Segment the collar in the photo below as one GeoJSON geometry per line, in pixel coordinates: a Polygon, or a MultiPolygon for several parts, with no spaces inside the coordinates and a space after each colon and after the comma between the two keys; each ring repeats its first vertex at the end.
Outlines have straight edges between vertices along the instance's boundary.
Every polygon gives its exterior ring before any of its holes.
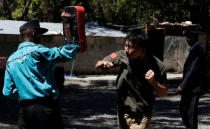
{"type": "Polygon", "coordinates": [[[199,43],[197,42],[193,45],[192,46],[190,49],[191,52],[198,44],[199,46],[199,43]]]}
{"type": "Polygon", "coordinates": [[[32,42],[24,42],[20,44],[19,43],[18,49],[20,49],[27,46],[35,46],[36,44],[32,42]]]}

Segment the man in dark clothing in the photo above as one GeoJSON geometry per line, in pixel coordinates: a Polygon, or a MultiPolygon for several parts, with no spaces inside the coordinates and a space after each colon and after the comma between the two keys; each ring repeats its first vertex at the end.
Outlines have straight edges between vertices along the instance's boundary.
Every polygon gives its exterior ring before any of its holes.
{"type": "Polygon", "coordinates": [[[146,41],[143,35],[132,33],[127,35],[125,46],[125,50],[121,50],[113,53],[101,60],[97,62],[96,67],[98,69],[104,70],[119,66],[120,67],[120,71],[117,78],[117,85],[118,107],[118,116],[119,124],[121,129],[150,129],[150,127],[152,112],[153,107],[155,98],[154,91],[160,96],[167,96],[166,78],[166,74],[165,69],[161,61],[157,58],[151,55],[147,52],[146,45],[146,41]]]}
{"type": "Polygon", "coordinates": [[[190,46],[191,46],[190,50],[189,55],[184,65],[183,78],[180,85],[178,86],[177,90],[177,94],[181,94],[180,111],[180,115],[181,113],[182,120],[187,129],[197,129],[198,127],[198,123],[197,125],[198,119],[198,110],[197,108],[201,94],[204,93],[206,86],[207,86],[206,81],[206,68],[205,63],[206,65],[205,58],[205,54],[198,41],[198,37],[199,35],[197,31],[192,30],[188,30],[186,33],[187,41],[189,45],[190,46]]]}
{"type": "Polygon", "coordinates": [[[63,123],[61,117],[60,109],[58,99],[58,90],[54,76],[55,63],[66,62],[74,59],[79,48],[78,44],[71,44],[71,40],[70,25],[68,21],[72,16],[68,13],[64,12],[62,14],[64,29],[65,33],[69,33],[66,35],[66,39],[69,42],[65,45],[60,47],[48,48],[40,44],[41,35],[48,31],[46,28],[41,28],[37,20],[27,22],[20,27],[20,32],[23,42],[19,44],[17,51],[10,55],[7,61],[6,67],[4,84],[3,91],[3,95],[6,96],[16,97],[19,99],[21,107],[19,113],[19,122],[18,120],[19,129],[63,129],[63,123]]]}

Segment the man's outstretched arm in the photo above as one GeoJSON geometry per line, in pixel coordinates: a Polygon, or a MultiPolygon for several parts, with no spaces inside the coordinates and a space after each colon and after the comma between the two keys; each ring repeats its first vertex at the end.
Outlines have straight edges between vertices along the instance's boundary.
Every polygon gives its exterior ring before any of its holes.
{"type": "Polygon", "coordinates": [[[107,70],[113,67],[114,65],[112,62],[100,60],[96,63],[95,68],[98,70],[107,70]]]}

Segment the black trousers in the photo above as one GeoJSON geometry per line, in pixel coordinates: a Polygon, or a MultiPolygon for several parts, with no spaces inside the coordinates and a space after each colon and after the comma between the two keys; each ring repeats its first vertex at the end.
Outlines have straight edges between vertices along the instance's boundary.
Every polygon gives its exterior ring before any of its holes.
{"type": "Polygon", "coordinates": [[[19,129],[64,129],[62,120],[61,115],[59,104],[57,100],[43,99],[45,100],[39,99],[37,100],[27,100],[21,101],[21,107],[19,113],[19,119],[18,121],[19,129]]]}
{"type": "Polygon", "coordinates": [[[186,129],[198,129],[198,106],[200,95],[197,93],[192,94],[194,93],[183,93],[181,98],[180,107],[180,114],[182,118],[183,124],[185,125],[186,129]]]}

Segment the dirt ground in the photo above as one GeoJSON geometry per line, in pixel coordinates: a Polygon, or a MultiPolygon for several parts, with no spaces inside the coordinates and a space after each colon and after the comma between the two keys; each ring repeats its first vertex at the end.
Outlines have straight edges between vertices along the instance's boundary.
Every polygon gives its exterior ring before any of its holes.
{"type": "MultiPolygon", "coordinates": [[[[60,98],[62,110],[62,114],[65,128],[68,129],[117,129],[116,104],[116,99],[115,86],[112,84],[92,84],[83,82],[77,83],[66,81],[65,84],[64,91],[61,95],[60,98]]],[[[156,104],[155,109],[153,115],[151,129],[184,129],[179,115],[178,108],[180,97],[175,94],[175,89],[177,85],[173,83],[168,84],[169,89],[169,93],[167,97],[163,98],[156,97],[156,104]]],[[[16,100],[10,100],[6,98],[1,96],[0,99],[0,129],[17,129],[17,123],[18,109],[19,105],[16,100]]],[[[210,95],[207,94],[200,99],[199,110],[199,129],[210,129],[210,95]]]]}

